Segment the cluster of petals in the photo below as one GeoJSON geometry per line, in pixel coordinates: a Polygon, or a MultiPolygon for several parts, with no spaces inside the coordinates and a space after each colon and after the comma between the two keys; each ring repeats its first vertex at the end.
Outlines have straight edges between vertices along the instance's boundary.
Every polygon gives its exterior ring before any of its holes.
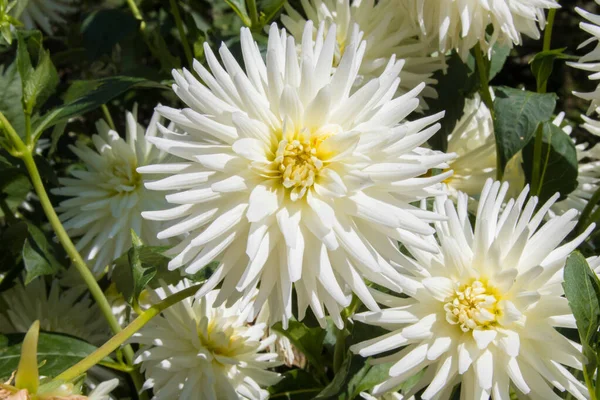
{"type": "Polygon", "coordinates": [[[412,203],[444,193],[440,183],[453,172],[449,170],[435,176],[426,176],[432,168],[446,169],[453,156],[421,147],[440,127],[435,123],[443,113],[409,121],[404,119],[419,106],[418,95],[424,84],[401,96],[395,97],[403,64],[392,56],[381,75],[353,92],[366,44],[357,34],[351,37],[336,68],[332,70],[336,44],[336,25],[314,39],[311,21],[306,24],[298,55],[295,39],[271,25],[265,62],[248,29],[241,30],[241,46],[245,69],[240,66],[224,43],[219,50],[222,65],[207,44],[204,49],[210,71],[195,61],[194,68],[202,83],[190,71],[174,72],[174,91],[187,106],[182,109],[158,107],[158,112],[173,122],[179,131],[159,125],[162,136],[149,139],[161,150],[185,161],[140,167],[140,173],[165,174],[165,178],[147,183],[146,188],[176,192],[165,196],[173,208],[143,213],[144,218],[165,222],[168,227],[159,233],[159,239],[178,238],[169,269],[183,268],[186,274],[194,274],[216,259],[221,264],[197,295],[201,296],[222,282],[216,306],[228,299],[253,298],[256,287],[260,289],[254,301],[251,317],[256,317],[263,305],[268,304],[271,324],[282,319],[285,327],[292,316],[292,287],[296,288],[298,319],[302,319],[308,306],[323,326],[328,313],[339,327],[343,326],[340,310],[349,305],[353,291],[370,310],[379,309],[364,280],[396,289],[397,270],[387,260],[398,252],[397,241],[431,251],[431,244],[422,237],[435,233],[430,223],[441,219],[436,213],[415,207],[412,203]]]}
{"type": "Polygon", "coordinates": [[[509,185],[489,180],[480,195],[475,226],[470,222],[467,209],[468,196],[460,193],[457,206],[451,201],[437,198],[434,207],[448,219],[436,224],[437,240],[430,237],[431,244],[438,247],[437,255],[407,245],[408,255],[398,261],[407,271],[402,286],[409,299],[382,293],[377,294],[378,302],[388,307],[378,312],[366,312],[355,315],[355,320],[389,329],[390,333],[356,345],[352,349],[365,357],[385,353],[390,354],[377,360],[393,363],[389,371],[390,378],[375,388],[374,393],[379,394],[394,389],[401,383],[426,367],[426,371],[407,397],[423,389],[422,399],[448,398],[456,385],[461,383],[461,398],[472,399],[510,399],[512,389],[520,396],[543,399],[559,399],[554,390],[569,392],[579,400],[587,398],[587,389],[568,369],[582,370],[581,346],[563,336],[555,328],[577,328],[563,289],[563,271],[567,256],[593,231],[593,225],[572,241],[560,245],[577,224],[577,210],[571,210],[544,223],[545,216],[559,194],[540,206],[536,197],[527,198],[528,187],[515,199],[504,201],[509,185]]]}
{"type": "Polygon", "coordinates": [[[76,246],[94,273],[99,276],[111,262],[132,246],[131,234],[132,230],[140,237],[143,243],[150,245],[161,245],[167,243],[156,238],[161,224],[142,219],[141,213],[146,210],[155,210],[164,207],[166,203],[164,196],[145,188],[143,178],[136,170],[140,166],[163,161],[165,154],[149,143],[148,139],[157,135],[157,124],[161,117],[156,113],[151,117],[147,130],[136,122],[135,110],[126,114],[126,138],[124,139],[103,120],[98,121],[96,125],[99,134],[92,135],[93,149],[81,142],[69,148],[84,162],[84,169],[71,169],[72,178],[60,178],[61,187],[52,190],[53,194],[70,197],[59,204],[60,219],[71,237],[78,238],[76,246]]]}
{"type": "MultiPolygon", "coordinates": [[[[265,351],[277,340],[275,334],[265,337],[266,327],[264,323],[247,324],[250,308],[241,301],[233,302],[230,307],[214,305],[219,293],[217,289],[196,300],[188,298],[170,307],[133,336],[132,341],[143,345],[136,355],[135,363],[141,363],[147,380],[144,384],[145,389],[152,388],[156,400],[190,399],[211,400],[223,399],[230,400],[263,400],[268,398],[268,391],[263,389],[278,382],[281,378],[279,374],[266,370],[280,365],[277,354],[265,351]]],[[[166,286],[153,292],[154,301],[159,301],[190,286],[189,282],[184,280],[175,286],[166,286]]]]}
{"type": "Polygon", "coordinates": [[[540,29],[545,26],[545,10],[559,7],[557,0],[509,0],[499,1],[477,0],[401,0],[398,7],[405,7],[404,12],[408,13],[412,22],[417,24],[425,40],[438,42],[440,52],[445,53],[455,49],[464,61],[471,50],[475,45],[480,45],[482,50],[490,55],[495,43],[509,46],[522,44],[522,33],[537,40],[540,36],[540,29]],[[488,36],[488,26],[492,27],[488,36]]]}
{"type": "MultiPolygon", "coordinates": [[[[437,93],[431,85],[438,83],[432,77],[434,72],[445,67],[445,55],[432,55],[431,46],[428,41],[418,37],[420,31],[408,20],[409,16],[405,13],[397,0],[370,1],[342,0],[310,0],[302,2],[304,12],[313,25],[313,38],[324,35],[332,24],[336,24],[336,43],[333,64],[337,66],[344,52],[358,30],[367,44],[358,73],[355,85],[359,87],[373,78],[378,78],[385,68],[392,55],[406,62],[399,75],[401,80],[398,89],[398,94],[406,93],[423,83],[427,85],[420,94],[421,106],[427,109],[426,98],[437,98],[437,93]]],[[[284,6],[286,11],[281,17],[282,23],[300,43],[307,20],[287,2],[284,6]]]]}

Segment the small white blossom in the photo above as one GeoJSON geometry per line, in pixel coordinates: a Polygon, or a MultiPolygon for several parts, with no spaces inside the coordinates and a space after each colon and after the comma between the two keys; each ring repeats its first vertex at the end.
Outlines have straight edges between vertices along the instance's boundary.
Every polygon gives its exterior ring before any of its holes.
{"type": "Polygon", "coordinates": [[[151,145],[147,139],[156,135],[160,116],[155,112],[146,129],[136,122],[135,112],[126,114],[126,139],[121,138],[117,132],[111,129],[103,119],[96,123],[98,134],[91,136],[95,150],[81,143],[69,147],[85,164],[85,169],[71,169],[70,174],[74,177],[58,179],[62,186],[53,190],[53,194],[71,197],[61,202],[57,210],[65,228],[71,237],[78,238],[76,246],[94,273],[99,276],[111,262],[120,256],[131,247],[131,230],[135,231],[145,245],[163,245],[169,243],[156,238],[157,234],[161,227],[160,223],[144,220],[140,213],[163,208],[166,203],[163,195],[146,189],[141,175],[136,171],[138,167],[162,161],[166,154],[151,145]]]}
{"type": "Polygon", "coordinates": [[[440,249],[437,255],[407,246],[410,255],[396,261],[407,271],[403,288],[409,299],[380,293],[377,300],[389,307],[379,312],[364,312],[353,317],[359,321],[388,328],[390,333],[354,346],[353,350],[365,357],[403,348],[381,360],[392,362],[389,379],[374,389],[376,395],[392,390],[405,380],[427,366],[425,374],[407,396],[424,389],[421,399],[448,398],[456,384],[461,383],[461,399],[509,399],[512,389],[521,397],[545,399],[557,398],[554,389],[570,392],[578,400],[587,399],[587,389],[567,368],[582,370],[581,346],[563,336],[556,328],[577,328],[562,286],[564,265],[569,254],[587,237],[595,226],[590,226],[584,233],[566,244],[561,244],[577,223],[577,210],[571,210],[542,224],[548,210],[558,197],[558,193],[535,212],[539,200],[533,196],[526,202],[528,187],[516,199],[510,199],[503,208],[508,186],[489,180],[481,193],[475,227],[469,220],[467,209],[468,196],[460,193],[456,209],[452,201],[437,199],[435,207],[449,219],[436,224],[437,238],[429,240],[440,249]]]}
{"type": "MultiPolygon", "coordinates": [[[[221,399],[226,400],[263,400],[268,398],[268,392],[264,388],[280,381],[280,375],[266,370],[281,364],[276,353],[265,352],[276,339],[275,335],[263,339],[266,328],[265,323],[247,324],[249,308],[239,301],[228,307],[214,305],[219,291],[211,291],[198,300],[188,298],[170,307],[135,334],[131,341],[142,344],[134,362],[140,363],[147,379],[143,388],[153,388],[155,400],[185,400],[193,398],[201,400],[221,399]]],[[[154,292],[157,301],[188,287],[188,281],[182,281],[176,286],[169,286],[154,292]]]]}

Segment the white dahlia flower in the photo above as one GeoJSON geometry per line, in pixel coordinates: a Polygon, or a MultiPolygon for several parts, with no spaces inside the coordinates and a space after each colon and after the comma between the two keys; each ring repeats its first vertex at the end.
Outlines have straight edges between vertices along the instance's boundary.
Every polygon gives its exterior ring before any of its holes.
{"type": "MultiPolygon", "coordinates": [[[[145,389],[153,388],[155,400],[191,399],[262,400],[268,398],[268,391],[263,389],[280,381],[280,375],[266,369],[280,365],[277,354],[264,351],[277,339],[274,335],[263,339],[266,328],[265,323],[247,324],[247,320],[250,309],[240,300],[228,308],[214,305],[219,291],[211,291],[199,300],[188,298],[170,307],[133,336],[132,341],[142,344],[134,362],[140,363],[147,379],[144,385],[145,389]]],[[[170,286],[154,291],[156,301],[189,287],[189,283],[184,280],[176,286],[170,286]]]]}
{"type": "Polygon", "coordinates": [[[334,72],[331,67],[335,48],[335,25],[323,39],[312,40],[312,24],[307,22],[299,58],[294,39],[271,25],[265,64],[249,30],[242,28],[241,37],[245,72],[224,44],[220,49],[224,69],[207,44],[204,48],[211,73],[198,62],[193,65],[203,84],[188,71],[174,72],[174,90],[189,108],[179,109],[159,107],[158,111],[187,133],[183,135],[161,128],[165,138],[152,138],[152,144],[187,161],[139,168],[142,173],[166,173],[166,178],[146,185],[150,189],[180,191],[165,197],[175,208],[143,214],[145,218],[171,222],[171,226],[159,234],[160,239],[189,234],[170,251],[175,255],[169,265],[170,269],[184,267],[187,274],[194,274],[216,259],[222,263],[199,293],[199,297],[224,281],[216,304],[243,296],[250,297],[260,282],[260,289],[251,317],[256,316],[265,302],[270,308],[270,324],[282,319],[285,328],[292,313],[292,285],[296,288],[300,320],[309,306],[323,325],[327,311],[341,328],[341,310],[351,303],[350,289],[371,309],[379,309],[362,278],[390,287],[397,272],[386,262],[387,252],[397,252],[396,240],[431,249],[422,235],[431,235],[434,231],[428,223],[439,219],[439,215],[419,209],[409,203],[441,193],[441,183],[451,172],[432,177],[422,177],[430,168],[444,168],[452,156],[419,147],[439,129],[439,123],[431,126],[442,114],[407,122],[404,118],[418,106],[417,96],[423,85],[400,97],[394,98],[402,65],[392,57],[384,73],[350,95],[366,44],[353,37],[334,72]]]}
{"type": "MultiPolygon", "coordinates": [[[[594,42],[595,46],[590,52],[583,56],[576,62],[566,62],[570,66],[591,72],[589,79],[595,81],[600,80],[600,15],[596,15],[581,8],[577,7],[576,12],[589,22],[581,22],[579,26],[584,31],[588,33],[592,36],[581,44],[579,48],[585,47],[594,42]]],[[[600,84],[595,91],[587,93],[573,92],[578,96],[591,102],[588,112],[598,111],[600,104],[600,84]]],[[[600,5],[600,0],[595,0],[596,3],[600,5]]]]}
{"type": "MultiPolygon", "coordinates": [[[[497,171],[497,156],[492,115],[477,93],[472,99],[466,99],[463,114],[448,138],[448,152],[456,153],[457,157],[448,164],[455,173],[444,181],[455,198],[460,190],[472,197],[479,196],[487,180],[496,177],[497,171]]],[[[509,161],[504,172],[503,180],[510,183],[511,195],[517,196],[525,184],[525,175],[521,165],[522,157],[520,153],[509,161]]]]}
{"type": "MultiPolygon", "coordinates": [[[[431,86],[438,82],[432,78],[433,73],[445,66],[445,56],[432,56],[431,44],[419,38],[419,30],[408,19],[408,15],[402,11],[397,0],[383,0],[377,3],[373,1],[339,0],[308,0],[302,2],[304,11],[313,24],[313,39],[319,36],[323,36],[333,23],[337,26],[336,40],[333,65],[337,66],[344,52],[352,40],[357,26],[367,44],[358,73],[355,85],[359,87],[373,78],[378,78],[384,70],[391,56],[395,55],[397,60],[404,60],[405,64],[399,75],[401,80],[398,89],[398,94],[404,94],[422,83],[429,85],[419,94],[421,105],[426,109],[425,98],[437,98],[437,92],[431,86]]],[[[286,2],[284,5],[287,13],[281,16],[281,21],[299,43],[303,35],[306,19],[286,2]]]]}
{"type": "Polygon", "coordinates": [[[61,212],[60,218],[70,236],[74,238],[79,237],[76,246],[95,275],[100,275],[110,263],[131,247],[131,230],[134,230],[144,243],[150,245],[161,245],[169,243],[156,238],[157,233],[160,229],[160,224],[141,218],[141,211],[163,209],[166,203],[163,195],[146,189],[141,175],[136,171],[138,167],[163,161],[165,154],[151,145],[147,139],[155,136],[160,116],[155,112],[146,130],[136,122],[136,111],[126,114],[126,139],[121,138],[117,132],[111,129],[103,119],[96,123],[98,134],[91,136],[95,149],[89,148],[83,142],[69,148],[85,163],[85,169],[74,169],[69,172],[74,178],[59,178],[62,187],[53,189],[52,193],[71,198],[61,202],[57,210],[61,212]]]}
{"type": "Polygon", "coordinates": [[[51,26],[55,25],[66,24],[67,20],[63,17],[67,14],[73,13],[78,9],[73,5],[79,0],[19,0],[19,2],[24,3],[24,7],[17,3],[17,6],[12,9],[15,13],[15,17],[19,18],[23,22],[25,29],[41,29],[48,35],[52,35],[53,31],[51,26]]]}
{"type": "Polygon", "coordinates": [[[557,0],[503,0],[499,1],[477,0],[403,0],[406,10],[417,24],[425,38],[438,41],[440,52],[444,53],[455,49],[465,61],[471,48],[479,43],[483,51],[491,55],[492,46],[497,42],[504,45],[520,45],[522,41],[522,33],[537,40],[540,36],[539,29],[543,29],[545,25],[545,10],[559,7],[557,0]],[[491,35],[486,34],[491,25],[491,35]]]}
{"type": "Polygon", "coordinates": [[[402,395],[399,393],[386,393],[376,397],[366,392],[360,392],[360,397],[366,400],[414,400],[414,396],[408,399],[407,399],[402,395]]]}
{"type": "Polygon", "coordinates": [[[61,290],[58,280],[53,281],[48,293],[44,279],[36,278],[26,286],[18,280],[14,287],[0,294],[0,302],[2,306],[0,312],[0,333],[20,333],[27,332],[30,327],[36,320],[40,320],[40,328],[44,331],[68,334],[85,340],[96,345],[100,345],[110,338],[110,331],[103,317],[98,319],[99,310],[88,297],[81,298],[82,291],[77,288],[61,290]]]}
{"type": "MultiPolygon", "coordinates": [[[[575,145],[578,163],[578,184],[574,191],[568,194],[566,198],[561,201],[554,204],[548,214],[561,214],[571,209],[575,209],[581,213],[595,192],[600,188],[600,147],[596,146],[590,148],[588,143],[581,143],[575,145]]],[[[583,127],[595,136],[600,136],[600,122],[594,120],[582,114],[584,121],[583,127]]],[[[562,124],[565,114],[561,112],[554,121],[553,123],[558,126],[562,124]]],[[[569,135],[572,133],[572,128],[566,124],[562,129],[569,135]]]]}
{"type": "Polygon", "coordinates": [[[577,210],[572,210],[541,225],[545,215],[559,194],[535,211],[539,199],[532,197],[526,202],[528,187],[515,199],[510,199],[502,210],[508,185],[489,180],[481,193],[474,229],[469,219],[467,209],[468,195],[460,194],[457,207],[449,200],[436,199],[435,208],[448,217],[448,221],[436,223],[438,241],[430,237],[431,244],[438,247],[439,254],[427,253],[411,246],[406,246],[411,256],[399,261],[409,271],[402,286],[409,299],[380,293],[377,300],[389,307],[379,312],[364,312],[353,317],[359,321],[388,328],[391,333],[356,345],[352,349],[365,357],[398,349],[403,349],[379,360],[383,362],[394,362],[389,372],[389,379],[375,388],[375,395],[392,390],[405,380],[427,366],[426,372],[408,396],[424,388],[421,399],[448,398],[456,384],[461,383],[461,399],[510,399],[512,389],[520,396],[538,399],[558,398],[554,391],[567,391],[580,400],[586,399],[587,389],[566,368],[582,369],[581,346],[569,340],[555,329],[560,327],[577,328],[562,287],[564,266],[567,256],[591,233],[593,226],[571,242],[560,245],[577,223],[577,210]]]}

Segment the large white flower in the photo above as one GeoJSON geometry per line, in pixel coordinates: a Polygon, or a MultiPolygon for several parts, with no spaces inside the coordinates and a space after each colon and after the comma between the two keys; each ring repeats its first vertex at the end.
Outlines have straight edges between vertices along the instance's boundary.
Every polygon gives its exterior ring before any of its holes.
{"type": "Polygon", "coordinates": [[[14,287],[0,294],[0,303],[4,306],[0,313],[0,333],[26,332],[36,320],[40,320],[40,328],[45,331],[68,334],[80,338],[97,345],[103,344],[110,336],[110,331],[104,319],[98,317],[99,311],[88,297],[81,298],[82,292],[78,287],[62,291],[57,280],[53,281],[49,292],[47,291],[45,281],[41,278],[36,278],[26,286],[20,281],[16,282],[14,287]]]}
{"type": "MultiPolygon", "coordinates": [[[[589,79],[596,81],[600,79],[600,15],[596,15],[578,7],[577,6],[576,12],[589,22],[581,22],[579,26],[584,31],[588,33],[592,36],[581,44],[579,48],[585,47],[592,43],[596,42],[595,47],[589,52],[578,60],[578,62],[567,62],[568,65],[587,71],[591,72],[589,79]]],[[[596,111],[600,106],[600,84],[595,91],[587,93],[573,92],[578,96],[591,102],[588,112],[596,111]]],[[[595,0],[596,4],[600,4],[600,0],[595,0]]]]}
{"type": "Polygon", "coordinates": [[[440,181],[451,175],[451,171],[434,177],[420,177],[433,167],[444,168],[451,156],[419,147],[440,128],[438,123],[428,128],[441,114],[408,122],[403,119],[419,105],[416,97],[423,85],[403,96],[394,99],[402,63],[392,59],[383,74],[350,95],[366,44],[352,37],[334,73],[331,68],[335,49],[335,28],[333,24],[324,40],[313,42],[311,22],[307,22],[299,59],[294,38],[271,26],[265,64],[248,28],[240,32],[245,73],[224,44],[219,48],[225,69],[219,63],[208,45],[204,49],[212,74],[196,61],[193,66],[204,83],[200,83],[189,71],[174,72],[174,90],[189,108],[181,109],[158,107],[160,113],[173,121],[186,135],[161,128],[165,137],[151,139],[156,146],[187,161],[139,168],[139,172],[164,173],[169,176],[146,187],[180,192],[165,196],[175,208],[143,214],[147,218],[172,222],[170,227],[159,234],[160,239],[189,233],[172,251],[171,269],[185,267],[185,273],[194,274],[216,258],[222,262],[200,292],[199,296],[224,281],[217,303],[244,295],[250,297],[261,283],[252,316],[256,316],[265,302],[269,305],[271,323],[282,319],[285,327],[292,314],[292,285],[296,287],[300,320],[309,306],[323,325],[328,311],[338,326],[343,326],[340,310],[350,304],[349,288],[353,290],[370,309],[378,309],[362,278],[390,287],[397,272],[385,261],[387,252],[398,252],[395,240],[431,248],[420,236],[434,233],[429,223],[440,216],[418,209],[409,203],[440,193],[440,181]]]}
{"type": "MultiPolygon", "coordinates": [[[[477,93],[472,99],[466,99],[463,114],[448,138],[448,152],[456,153],[457,157],[449,163],[454,174],[444,181],[455,198],[460,190],[471,197],[475,197],[479,195],[486,182],[489,178],[495,178],[497,173],[497,156],[492,115],[477,93]]],[[[503,179],[510,183],[512,194],[517,195],[524,186],[525,182],[525,176],[521,165],[522,159],[520,153],[509,161],[505,169],[503,179]]]]}
{"type": "Polygon", "coordinates": [[[76,11],[74,4],[79,0],[19,0],[13,10],[17,14],[16,17],[19,18],[27,29],[40,29],[49,35],[53,35],[52,26],[59,24],[66,24],[65,15],[76,11]],[[25,4],[24,7],[20,4],[25,4]]]}
{"type": "Polygon", "coordinates": [[[136,123],[135,111],[126,115],[126,136],[125,140],[103,120],[98,121],[96,125],[99,134],[91,136],[95,149],[89,148],[83,142],[69,148],[85,163],[85,169],[74,169],[70,172],[73,178],[64,178],[58,179],[63,186],[52,191],[54,194],[71,197],[61,202],[57,210],[61,212],[60,218],[71,237],[79,237],[76,246],[92,270],[97,275],[101,274],[107,265],[117,258],[131,246],[131,230],[135,231],[145,244],[152,245],[166,244],[167,242],[157,239],[157,233],[160,229],[160,224],[141,218],[141,211],[163,209],[166,203],[163,196],[145,188],[142,176],[136,171],[138,167],[163,161],[165,154],[151,145],[147,139],[156,135],[160,116],[155,112],[146,130],[136,123]]]}
{"type": "MultiPolygon", "coordinates": [[[[428,42],[418,38],[419,30],[408,20],[409,16],[403,12],[397,0],[383,0],[376,4],[372,1],[330,0],[310,0],[302,2],[305,13],[314,25],[313,38],[323,35],[333,23],[337,26],[334,66],[337,66],[344,52],[351,41],[357,25],[367,43],[364,55],[358,73],[358,82],[354,82],[359,86],[374,78],[378,78],[384,70],[391,56],[395,55],[398,60],[403,59],[405,63],[400,74],[401,81],[398,90],[399,94],[404,94],[424,82],[428,85],[433,85],[437,82],[432,77],[433,73],[445,66],[444,56],[432,56],[431,46],[428,42]]],[[[306,19],[286,2],[285,7],[287,15],[281,15],[281,21],[299,43],[303,35],[306,19]]],[[[428,86],[420,93],[421,105],[426,108],[424,97],[434,98],[438,95],[433,87],[428,86]]]]}
{"type": "MultiPolygon", "coordinates": [[[[143,344],[134,361],[142,364],[142,369],[147,379],[143,388],[153,388],[155,400],[191,399],[210,400],[218,399],[235,400],[241,399],[260,400],[268,399],[268,392],[263,388],[278,383],[281,375],[266,370],[281,364],[276,353],[264,352],[276,339],[275,335],[263,339],[266,328],[265,323],[247,324],[247,320],[250,310],[245,303],[238,301],[228,307],[214,305],[219,291],[211,291],[199,300],[188,298],[164,311],[161,316],[154,319],[133,337],[132,341],[143,344]]],[[[189,287],[189,283],[184,280],[176,286],[170,286],[154,291],[155,300],[163,299],[167,296],[189,287]]]]}
{"type": "Polygon", "coordinates": [[[390,378],[375,389],[375,393],[382,393],[393,389],[406,379],[427,366],[426,372],[412,392],[426,388],[421,399],[449,398],[454,386],[461,382],[461,399],[509,399],[511,390],[534,399],[558,398],[552,390],[567,391],[581,400],[587,397],[587,389],[566,368],[582,369],[581,346],[561,335],[555,328],[561,327],[576,328],[575,321],[562,288],[564,266],[567,257],[592,230],[593,226],[571,242],[560,245],[577,223],[577,210],[572,210],[541,225],[548,210],[559,194],[535,211],[539,199],[532,197],[526,202],[528,188],[524,190],[516,200],[510,199],[503,208],[508,185],[489,180],[481,193],[475,228],[471,225],[467,210],[468,195],[460,194],[456,209],[452,201],[437,199],[435,207],[448,217],[448,221],[436,224],[438,241],[429,239],[439,250],[438,254],[427,253],[408,245],[411,256],[398,261],[408,272],[402,285],[409,298],[400,298],[381,293],[377,300],[390,307],[379,312],[368,312],[356,315],[355,319],[364,323],[384,326],[392,331],[388,334],[357,345],[352,349],[365,357],[404,347],[381,361],[394,362],[390,370],[390,378]]]}
{"type": "MultiPolygon", "coordinates": [[[[550,211],[550,214],[561,214],[571,209],[575,209],[582,212],[595,192],[600,188],[600,147],[596,146],[591,147],[586,143],[575,144],[578,163],[578,184],[574,191],[568,194],[565,199],[554,204],[550,211]]],[[[594,120],[582,114],[584,121],[583,127],[595,136],[600,136],[600,122],[594,120]]],[[[562,124],[564,117],[564,113],[560,113],[554,121],[558,127],[562,124]]],[[[572,128],[566,124],[562,129],[569,135],[572,133],[572,128]]]]}
{"type": "Polygon", "coordinates": [[[505,45],[520,45],[524,34],[536,39],[540,37],[538,26],[543,29],[545,25],[545,9],[560,7],[557,0],[503,0],[499,1],[477,0],[402,0],[413,21],[417,23],[423,35],[430,40],[437,40],[439,44],[439,50],[443,53],[455,49],[464,60],[468,56],[469,50],[479,43],[483,51],[490,54],[494,43],[498,42],[505,45]],[[488,38],[488,26],[491,26],[491,33],[488,38]]]}

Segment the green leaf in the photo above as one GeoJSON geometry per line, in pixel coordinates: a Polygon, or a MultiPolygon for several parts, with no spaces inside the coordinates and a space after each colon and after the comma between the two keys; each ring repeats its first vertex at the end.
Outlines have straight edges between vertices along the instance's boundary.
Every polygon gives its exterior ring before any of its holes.
{"type": "Polygon", "coordinates": [[[45,102],[55,90],[59,81],[58,74],[51,60],[49,52],[43,49],[42,44],[42,37],[40,31],[17,31],[18,44],[17,57],[17,63],[22,85],[22,95],[23,109],[32,114],[36,106],[42,106],[45,102]],[[34,67],[31,57],[37,60],[34,67]]]}
{"type": "Polygon", "coordinates": [[[25,284],[29,284],[34,279],[40,276],[47,275],[55,275],[62,267],[53,254],[52,248],[43,232],[37,226],[27,223],[28,235],[25,241],[22,252],[22,256],[26,271],[25,284]]]}
{"type": "Polygon", "coordinates": [[[54,125],[85,113],[99,107],[128,90],[135,87],[156,88],[167,89],[167,86],[141,78],[122,76],[116,76],[97,80],[83,81],[75,81],[67,93],[66,104],[51,111],[37,121],[34,128],[34,135],[37,137],[46,129],[54,125]]]}
{"type": "Polygon", "coordinates": [[[28,236],[28,228],[27,223],[21,221],[17,223],[9,226],[1,233],[0,240],[2,244],[2,252],[0,252],[0,271],[5,272],[11,269],[12,267],[20,262],[22,250],[25,242],[28,236]]]}
{"type": "Polygon", "coordinates": [[[511,51],[511,46],[501,45],[496,42],[492,49],[492,55],[490,63],[489,74],[489,81],[491,81],[502,69],[511,51]]]}
{"type": "Polygon", "coordinates": [[[474,69],[462,61],[454,51],[447,62],[448,66],[446,73],[442,71],[437,71],[432,77],[438,81],[436,88],[438,95],[438,99],[426,99],[429,106],[428,114],[432,114],[443,111],[445,112],[444,117],[440,120],[441,128],[429,141],[430,145],[436,150],[446,151],[447,147],[447,138],[454,128],[457,122],[462,116],[466,97],[468,97],[477,90],[477,85],[478,81],[474,69]]]}
{"type": "Polygon", "coordinates": [[[17,63],[16,61],[7,66],[0,66],[0,112],[2,112],[17,132],[24,132],[25,128],[24,116],[20,99],[22,98],[22,92],[21,79],[18,70],[17,63]]]}
{"type": "MultiPolygon", "coordinates": [[[[132,230],[132,239],[133,245],[127,252],[114,261],[114,267],[111,278],[115,284],[117,289],[123,296],[128,303],[136,305],[142,291],[149,287],[158,287],[162,281],[168,284],[175,284],[181,280],[181,275],[179,271],[169,271],[168,264],[171,259],[163,254],[170,247],[154,246],[148,246],[144,245],[136,234],[132,230]]],[[[197,274],[185,277],[188,279],[195,282],[205,281],[212,274],[218,265],[218,263],[212,263],[201,269],[197,274]]]]}
{"type": "Polygon", "coordinates": [[[583,353],[587,359],[590,373],[592,374],[596,366],[596,360],[598,337],[598,330],[600,326],[600,282],[594,271],[592,271],[584,257],[578,252],[574,252],[567,259],[564,271],[564,280],[563,284],[564,290],[575,319],[583,348],[583,353]]]}
{"type": "Polygon", "coordinates": [[[577,60],[577,58],[564,54],[565,48],[550,50],[537,53],[530,61],[531,70],[536,79],[537,89],[538,92],[545,92],[546,90],[548,80],[553,70],[555,60],[560,59],[572,59],[577,60]]]}
{"type": "Polygon", "coordinates": [[[3,150],[0,150],[0,176],[0,216],[4,216],[6,211],[10,210],[10,213],[14,213],[15,210],[22,205],[32,188],[22,161],[10,155],[3,150]]]}
{"type": "Polygon", "coordinates": [[[268,388],[270,395],[270,399],[308,400],[314,399],[316,394],[320,392],[323,388],[321,384],[315,380],[313,376],[304,370],[298,369],[294,369],[283,374],[282,380],[275,385],[268,388]]]}
{"type": "MultiPolygon", "coordinates": [[[[40,375],[50,377],[54,377],[83,359],[98,348],[82,340],[69,336],[51,333],[40,333],[38,341],[38,365],[40,365],[40,375]]],[[[7,347],[0,348],[0,381],[5,381],[16,369],[18,365],[21,352],[21,344],[25,335],[23,334],[12,334],[4,336],[8,339],[7,347]]],[[[115,363],[109,357],[103,361],[115,363]]]]}
{"type": "MultiPolygon", "coordinates": [[[[523,150],[523,161],[524,170],[527,182],[531,185],[532,181],[533,170],[535,163],[540,163],[540,179],[541,189],[539,195],[541,205],[558,191],[561,195],[562,200],[577,187],[578,169],[578,161],[575,146],[570,136],[559,127],[550,122],[546,122],[542,124],[543,140],[542,145],[541,160],[534,160],[535,137],[532,137],[530,141],[523,150]]],[[[532,190],[537,190],[537,188],[532,188],[532,190]]]]}
{"type": "Polygon", "coordinates": [[[244,24],[249,27],[252,23],[247,11],[246,5],[244,0],[224,0],[233,10],[240,18],[244,24]]]}
{"type": "Polygon", "coordinates": [[[319,327],[311,328],[300,322],[293,320],[289,320],[288,330],[284,330],[281,322],[276,323],[272,328],[275,331],[280,333],[289,339],[292,344],[305,355],[309,363],[317,370],[323,373],[325,365],[322,357],[323,343],[326,334],[325,330],[319,327]]]}
{"type": "Polygon", "coordinates": [[[497,87],[495,90],[496,98],[494,102],[495,117],[494,126],[499,164],[502,172],[510,159],[528,144],[533,135],[539,123],[548,121],[551,117],[556,104],[556,94],[542,94],[505,87],[497,87]]]}

